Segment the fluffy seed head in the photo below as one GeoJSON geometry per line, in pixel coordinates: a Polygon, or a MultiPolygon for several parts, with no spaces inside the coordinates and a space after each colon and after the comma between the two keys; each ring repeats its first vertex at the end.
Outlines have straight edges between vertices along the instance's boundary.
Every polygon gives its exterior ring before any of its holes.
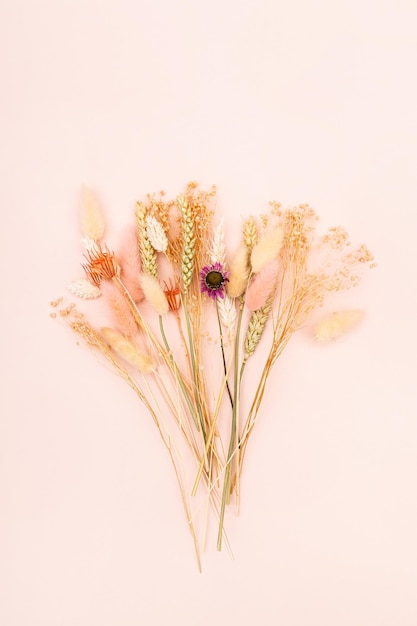
{"type": "Polygon", "coordinates": [[[251,255],[251,266],[254,273],[260,272],[264,267],[278,256],[283,242],[283,232],[281,228],[276,227],[264,233],[264,234],[253,248],[251,255]]]}
{"type": "Polygon", "coordinates": [[[103,237],[105,226],[103,213],[97,196],[89,189],[85,186],[82,186],[81,193],[80,220],[81,229],[84,236],[96,241],[98,241],[103,237]]]}
{"type": "Polygon", "coordinates": [[[133,225],[129,225],[123,232],[118,251],[117,256],[121,269],[121,273],[120,277],[124,285],[135,302],[140,302],[143,298],[143,294],[139,284],[139,276],[141,272],[141,264],[137,234],[137,230],[133,225]]]}
{"type": "Polygon", "coordinates": [[[152,361],[150,356],[142,352],[127,338],[123,334],[116,330],[111,328],[102,328],[101,333],[104,339],[117,354],[131,365],[137,369],[142,373],[147,373],[151,372],[153,368],[152,361]]]}
{"type": "Polygon", "coordinates": [[[149,274],[141,273],[139,280],[145,298],[152,306],[159,315],[165,315],[169,310],[169,304],[166,296],[157,279],[149,274]]]}
{"type": "Polygon", "coordinates": [[[106,281],[102,283],[102,290],[105,300],[109,307],[113,317],[114,323],[123,334],[129,337],[134,336],[137,332],[137,326],[129,306],[128,302],[115,283],[111,281],[106,281]]]}
{"type": "Polygon", "coordinates": [[[248,252],[246,245],[242,244],[238,249],[230,265],[230,271],[229,282],[227,286],[227,293],[232,299],[240,296],[245,292],[249,275],[248,258],[248,252]]]}
{"type": "Polygon", "coordinates": [[[245,304],[251,311],[255,311],[264,306],[268,298],[275,288],[277,283],[279,268],[279,262],[275,259],[263,268],[255,277],[248,288],[245,299],[245,304]]]}
{"type": "Polygon", "coordinates": [[[364,311],[360,310],[344,310],[346,311],[335,312],[329,316],[321,320],[316,326],[314,333],[315,338],[319,341],[325,343],[336,339],[356,327],[364,318],[364,311]]]}

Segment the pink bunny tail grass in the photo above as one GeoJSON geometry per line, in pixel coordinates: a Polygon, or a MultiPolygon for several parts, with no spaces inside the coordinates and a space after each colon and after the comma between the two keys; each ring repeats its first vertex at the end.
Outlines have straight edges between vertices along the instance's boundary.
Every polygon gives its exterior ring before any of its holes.
{"type": "Polygon", "coordinates": [[[138,329],[133,316],[130,310],[129,305],[126,299],[115,284],[109,281],[102,281],[101,288],[103,296],[109,307],[112,314],[115,326],[127,337],[131,337],[135,335],[138,329]]]}
{"type": "Polygon", "coordinates": [[[141,264],[140,255],[137,237],[137,231],[135,225],[129,225],[124,231],[117,256],[118,261],[121,267],[121,279],[123,283],[135,302],[139,302],[144,298],[143,293],[139,283],[139,278],[141,271],[141,264]]]}
{"type": "Polygon", "coordinates": [[[276,285],[279,268],[279,261],[275,260],[264,267],[254,278],[247,291],[245,302],[246,306],[252,311],[255,311],[264,306],[268,298],[276,285]]]}

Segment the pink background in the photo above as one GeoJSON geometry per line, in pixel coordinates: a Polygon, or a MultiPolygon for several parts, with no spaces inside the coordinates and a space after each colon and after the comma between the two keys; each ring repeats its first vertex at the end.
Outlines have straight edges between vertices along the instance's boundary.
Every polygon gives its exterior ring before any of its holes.
{"type": "Polygon", "coordinates": [[[5,626],[70,626],[255,624],[294,626],[415,626],[417,622],[417,473],[416,328],[417,129],[416,118],[417,5],[415,0],[264,1],[2,0],[0,8],[1,126],[1,261],[3,270],[1,306],[0,531],[0,625],[5,626]],[[78,347],[69,330],[49,318],[49,301],[65,293],[65,283],[79,276],[79,250],[75,208],[82,181],[100,191],[114,234],[130,219],[134,200],[161,187],[175,195],[189,179],[219,186],[219,206],[230,222],[265,209],[272,198],[289,204],[309,201],[318,211],[324,225],[344,224],[357,242],[365,241],[378,257],[378,267],[348,299],[353,306],[367,308],[367,319],[355,333],[326,348],[318,348],[302,333],[291,343],[274,373],[243,478],[244,494],[241,517],[228,523],[236,560],[215,551],[213,541],[203,560],[204,575],[198,575],[171,467],[149,419],[123,383],[85,349],[78,347]]]}

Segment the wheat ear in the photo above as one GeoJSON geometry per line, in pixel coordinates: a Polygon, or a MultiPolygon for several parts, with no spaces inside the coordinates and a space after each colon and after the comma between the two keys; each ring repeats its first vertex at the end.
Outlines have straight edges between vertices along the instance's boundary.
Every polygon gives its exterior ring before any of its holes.
{"type": "Polygon", "coordinates": [[[249,357],[253,355],[259,343],[264,331],[272,309],[272,305],[275,294],[270,294],[264,306],[253,312],[250,318],[244,344],[245,354],[243,362],[245,364],[249,357]]]}
{"type": "Polygon", "coordinates": [[[194,265],[195,247],[195,231],[193,214],[190,205],[184,196],[180,195],[177,199],[177,202],[182,214],[183,220],[183,238],[182,261],[182,274],[184,293],[186,295],[189,289],[192,279],[194,265]]]}
{"type": "Polygon", "coordinates": [[[137,202],[135,215],[136,215],[137,228],[139,247],[143,271],[156,278],[158,277],[157,256],[155,251],[149,239],[147,231],[147,225],[146,221],[147,213],[146,207],[141,202],[137,202]]]}

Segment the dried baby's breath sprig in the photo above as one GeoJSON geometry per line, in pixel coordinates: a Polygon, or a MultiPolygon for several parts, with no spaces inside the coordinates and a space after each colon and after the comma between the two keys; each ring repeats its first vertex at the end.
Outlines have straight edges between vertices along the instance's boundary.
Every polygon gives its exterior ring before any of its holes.
{"type": "Polygon", "coordinates": [[[105,226],[104,216],[98,199],[94,192],[85,186],[82,186],[81,193],[80,222],[81,228],[83,235],[91,240],[98,241],[103,237],[105,226]]]}
{"type": "Polygon", "coordinates": [[[146,273],[157,278],[158,276],[157,257],[156,252],[149,239],[147,231],[147,210],[142,202],[136,202],[136,217],[138,238],[142,269],[146,273]]]}
{"type": "Polygon", "coordinates": [[[87,299],[94,299],[101,296],[101,292],[100,288],[95,285],[90,281],[86,279],[78,279],[80,280],[73,281],[67,285],[67,289],[73,294],[80,298],[87,299]]]}
{"type": "Polygon", "coordinates": [[[192,279],[194,266],[195,246],[195,228],[193,212],[190,204],[183,195],[177,197],[177,202],[182,214],[183,220],[183,240],[182,263],[182,277],[184,294],[186,295],[189,289],[192,279]]]}
{"type": "Polygon", "coordinates": [[[252,272],[256,273],[260,272],[263,268],[274,260],[279,254],[283,241],[284,234],[281,228],[277,227],[264,233],[257,243],[253,248],[250,259],[252,272]]]}
{"type": "Polygon", "coordinates": [[[152,215],[148,215],[146,218],[146,228],[147,236],[151,244],[155,251],[165,253],[167,249],[168,245],[168,240],[161,223],[152,215]]]}
{"type": "Polygon", "coordinates": [[[230,275],[226,290],[229,297],[236,298],[240,296],[245,292],[248,283],[249,275],[248,250],[244,244],[239,247],[230,264],[230,275]]]}
{"type": "Polygon", "coordinates": [[[169,304],[163,289],[156,278],[150,274],[142,273],[139,278],[139,281],[145,298],[152,306],[159,315],[165,315],[169,310],[169,304]]]}
{"type": "Polygon", "coordinates": [[[105,327],[101,329],[101,333],[105,340],[114,351],[122,358],[141,373],[150,373],[153,369],[153,365],[151,357],[138,349],[136,345],[128,338],[123,334],[113,328],[105,327]]]}

